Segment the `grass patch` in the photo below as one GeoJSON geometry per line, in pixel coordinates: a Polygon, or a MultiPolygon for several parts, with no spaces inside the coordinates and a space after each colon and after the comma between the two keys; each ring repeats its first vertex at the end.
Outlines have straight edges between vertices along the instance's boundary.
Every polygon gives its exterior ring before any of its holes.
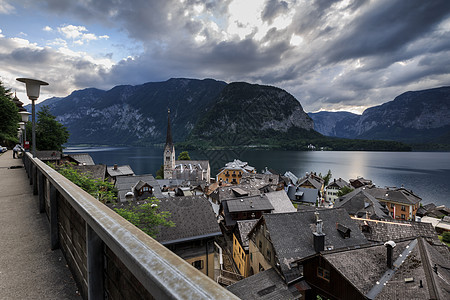
{"type": "Polygon", "coordinates": [[[441,241],[449,247],[450,247],[450,243],[443,241],[443,237],[444,236],[440,235],[438,236],[440,241],[441,241]]]}

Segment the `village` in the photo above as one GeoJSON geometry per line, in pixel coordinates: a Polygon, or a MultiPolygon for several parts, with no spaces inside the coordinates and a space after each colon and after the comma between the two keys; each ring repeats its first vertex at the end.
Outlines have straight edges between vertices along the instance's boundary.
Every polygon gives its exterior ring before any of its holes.
{"type": "Polygon", "coordinates": [[[408,298],[434,298],[433,295],[447,295],[450,281],[450,248],[439,239],[439,235],[450,231],[450,209],[432,204],[422,205],[420,196],[405,187],[378,187],[373,181],[361,177],[347,180],[317,175],[313,170],[300,177],[288,171],[282,174],[268,168],[259,172],[247,162],[236,159],[226,163],[212,179],[208,160],[176,160],[169,117],[164,155],[164,179],[156,179],[152,174],[136,175],[129,165],[96,165],[89,153],[65,154],[55,151],[38,151],[36,156],[43,161],[60,164],[67,162],[74,164],[76,169],[92,177],[111,181],[117,190],[117,201],[107,204],[112,209],[144,204],[152,197],[159,199],[158,210],[169,212],[173,227],[159,226],[156,240],[206,275],[242,299],[371,299],[408,298]]]}

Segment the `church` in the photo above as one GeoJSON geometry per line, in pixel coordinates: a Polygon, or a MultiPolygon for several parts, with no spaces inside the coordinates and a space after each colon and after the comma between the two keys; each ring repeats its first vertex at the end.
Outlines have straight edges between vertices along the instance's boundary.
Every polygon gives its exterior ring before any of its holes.
{"type": "Polygon", "coordinates": [[[170,117],[170,108],[168,111],[168,120],[166,141],[164,149],[164,179],[176,179],[193,181],[204,180],[208,183],[210,183],[210,165],[208,160],[175,160],[175,149],[172,137],[170,117]]]}

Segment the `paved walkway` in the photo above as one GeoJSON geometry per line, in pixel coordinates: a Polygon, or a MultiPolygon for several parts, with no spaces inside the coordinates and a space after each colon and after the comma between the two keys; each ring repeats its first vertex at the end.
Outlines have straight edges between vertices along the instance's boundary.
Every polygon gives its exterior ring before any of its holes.
{"type": "Polygon", "coordinates": [[[80,299],[77,288],[60,250],[51,251],[50,246],[50,239],[49,224],[45,214],[40,214],[38,208],[38,198],[32,194],[32,188],[24,168],[8,168],[12,166],[23,166],[22,160],[12,158],[12,150],[0,155],[0,299],[80,299]]]}

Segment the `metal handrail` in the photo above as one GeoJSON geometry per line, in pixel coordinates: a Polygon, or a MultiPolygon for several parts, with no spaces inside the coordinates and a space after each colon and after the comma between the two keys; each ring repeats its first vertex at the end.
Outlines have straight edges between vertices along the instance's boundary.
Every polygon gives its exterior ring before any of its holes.
{"type": "Polygon", "coordinates": [[[101,239],[115,254],[155,299],[239,299],[233,294],[223,288],[211,279],[196,269],[155,240],[110,209],[43,162],[27,153],[27,157],[40,171],[86,222],[101,239]]]}

